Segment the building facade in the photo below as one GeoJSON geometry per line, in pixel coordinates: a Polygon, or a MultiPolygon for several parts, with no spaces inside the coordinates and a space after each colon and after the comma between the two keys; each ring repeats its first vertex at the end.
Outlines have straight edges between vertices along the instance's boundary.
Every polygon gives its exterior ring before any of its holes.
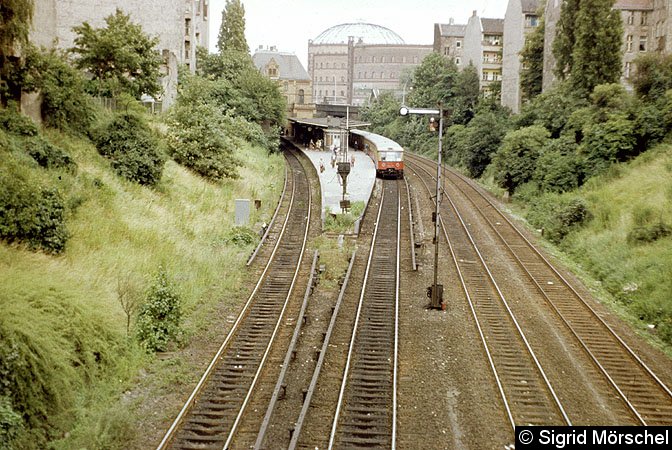
{"type": "Polygon", "coordinates": [[[313,97],[317,103],[361,105],[367,102],[371,97],[385,91],[401,92],[404,87],[399,85],[403,73],[412,71],[432,49],[432,45],[408,45],[393,31],[377,25],[362,23],[349,23],[329,28],[308,43],[308,71],[313,83],[313,97]]]}
{"type": "MultiPolygon", "coordinates": [[[[617,0],[612,8],[620,12],[623,28],[622,51],[622,68],[621,83],[628,89],[632,89],[632,80],[635,75],[636,69],[635,60],[639,54],[650,52],[656,52],[668,54],[672,49],[668,37],[672,31],[671,10],[670,0],[617,0]]],[[[556,79],[554,71],[556,62],[552,52],[552,44],[555,37],[556,25],[559,19],[563,0],[548,0],[545,9],[545,33],[544,56],[543,89],[545,91],[552,87],[556,79]]]]}
{"type": "Polygon", "coordinates": [[[164,59],[162,84],[164,91],[161,99],[166,107],[173,102],[177,93],[177,69],[179,64],[186,64],[191,70],[195,71],[196,46],[208,47],[209,21],[209,0],[40,0],[35,3],[35,10],[30,38],[37,45],[67,49],[73,46],[76,35],[72,29],[86,21],[93,27],[105,27],[105,18],[113,14],[118,9],[131,16],[132,21],[142,26],[144,32],[150,36],[159,38],[158,48],[164,59]]]}
{"type": "Polygon", "coordinates": [[[276,47],[265,48],[259,47],[255,52],[252,58],[255,65],[260,72],[269,78],[277,82],[287,102],[287,118],[312,118],[315,113],[315,107],[312,97],[312,83],[310,77],[296,55],[291,53],[278,52],[276,47]]]}
{"type": "Polygon", "coordinates": [[[487,92],[491,89],[491,85],[495,82],[501,82],[502,78],[502,57],[503,43],[504,19],[479,18],[475,9],[466,26],[463,52],[466,65],[470,62],[476,67],[480,81],[481,90],[487,92]]]}
{"type": "Polygon", "coordinates": [[[510,108],[515,113],[519,112],[522,101],[522,95],[520,85],[520,75],[523,67],[520,54],[525,44],[526,36],[538,26],[540,19],[537,13],[539,4],[538,0],[509,0],[504,20],[503,39],[501,104],[510,108]]]}
{"type": "Polygon", "coordinates": [[[463,55],[464,41],[466,29],[466,25],[453,23],[455,22],[451,17],[448,24],[440,24],[436,23],[434,26],[434,32],[433,51],[449,58],[452,59],[459,68],[463,68],[463,55]]]}

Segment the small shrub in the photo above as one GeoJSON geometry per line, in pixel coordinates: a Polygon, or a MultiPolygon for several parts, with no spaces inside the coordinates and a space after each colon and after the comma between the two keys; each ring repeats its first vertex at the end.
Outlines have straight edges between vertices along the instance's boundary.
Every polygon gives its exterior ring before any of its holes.
{"type": "Polygon", "coordinates": [[[592,217],[583,199],[575,197],[573,198],[563,197],[556,195],[547,194],[540,197],[532,202],[528,211],[527,218],[532,225],[543,230],[544,236],[550,241],[556,243],[560,243],[569,232],[575,227],[580,225],[592,217]]]}
{"type": "Polygon", "coordinates": [[[160,141],[152,131],[137,114],[123,113],[115,116],[113,120],[94,133],[94,141],[100,154],[111,160],[112,166],[117,173],[127,180],[150,186],[156,185],[160,180],[165,162],[165,157],[160,147],[160,141]]]}
{"type": "Polygon", "coordinates": [[[244,247],[252,244],[258,240],[259,236],[251,229],[247,227],[234,227],[228,231],[225,241],[231,243],[236,246],[240,247],[244,247]]]}
{"type": "Polygon", "coordinates": [[[52,144],[48,141],[40,137],[37,137],[27,142],[26,147],[27,153],[42,167],[50,169],[51,168],[62,168],[73,172],[76,168],[76,164],[70,156],[62,149],[52,144]]]}
{"type": "Polygon", "coordinates": [[[180,299],[174,287],[170,282],[164,269],[160,268],[147,294],[145,302],[141,307],[137,321],[137,338],[148,351],[166,351],[170,343],[174,341],[179,341],[181,334],[180,324],[181,320],[181,304],[180,299]]]}
{"type": "Polygon", "coordinates": [[[628,234],[627,238],[628,242],[635,244],[639,244],[655,242],[657,240],[672,235],[672,227],[661,221],[656,223],[652,224],[638,226],[632,229],[628,234]]]}
{"type": "Polygon", "coordinates": [[[14,411],[12,407],[11,401],[8,397],[0,396],[0,448],[12,449],[12,443],[15,439],[23,426],[23,422],[21,416],[14,411]]]}
{"type": "Polygon", "coordinates": [[[0,109],[0,127],[11,133],[24,136],[36,136],[38,133],[38,129],[35,123],[28,117],[23,115],[10,107],[6,109],[0,109]]]}
{"type": "Polygon", "coordinates": [[[58,253],[62,252],[69,237],[65,224],[65,209],[64,200],[57,189],[42,188],[18,174],[12,174],[0,172],[0,238],[10,242],[18,241],[27,243],[33,249],[42,249],[51,253],[58,253]]]}

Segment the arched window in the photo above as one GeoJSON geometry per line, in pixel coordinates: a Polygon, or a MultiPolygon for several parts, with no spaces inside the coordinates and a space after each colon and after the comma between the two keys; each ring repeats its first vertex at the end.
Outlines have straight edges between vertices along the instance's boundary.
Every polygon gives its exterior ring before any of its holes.
{"type": "Polygon", "coordinates": [[[304,104],[305,100],[304,90],[302,89],[301,88],[298,92],[298,103],[300,104],[304,104]]]}

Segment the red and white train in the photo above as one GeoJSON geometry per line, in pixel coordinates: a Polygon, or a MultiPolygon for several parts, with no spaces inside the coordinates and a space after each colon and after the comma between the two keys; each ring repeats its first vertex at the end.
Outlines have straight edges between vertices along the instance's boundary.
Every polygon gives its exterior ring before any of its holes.
{"type": "Polygon", "coordinates": [[[375,163],[377,176],[381,178],[391,177],[392,178],[403,178],[404,168],[404,150],[399,144],[392,140],[383,136],[362,130],[352,129],[350,131],[349,143],[351,147],[364,151],[371,156],[375,163]]]}

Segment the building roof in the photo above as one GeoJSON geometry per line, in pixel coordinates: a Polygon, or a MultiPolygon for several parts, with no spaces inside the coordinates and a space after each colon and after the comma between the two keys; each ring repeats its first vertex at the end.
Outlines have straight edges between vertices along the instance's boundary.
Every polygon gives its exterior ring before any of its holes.
{"type": "Polygon", "coordinates": [[[324,118],[288,118],[289,121],[299,124],[321,128],[327,128],[329,129],[345,127],[347,121],[347,125],[351,128],[365,126],[369,126],[371,123],[350,119],[348,122],[345,118],[333,117],[328,117],[324,118]]]}
{"type": "Polygon", "coordinates": [[[259,50],[254,53],[252,58],[255,65],[259,70],[263,70],[272,59],[278,64],[278,79],[295,80],[310,80],[310,77],[296,55],[292,53],[286,53],[273,50],[259,50]]]}
{"type": "Polygon", "coordinates": [[[539,5],[539,1],[537,0],[521,0],[522,10],[523,13],[536,13],[538,9],[539,5]]]}
{"type": "Polygon", "coordinates": [[[628,10],[632,11],[637,10],[642,10],[646,11],[653,10],[653,0],[617,0],[612,8],[619,10],[628,10]]]}
{"type": "Polygon", "coordinates": [[[504,19],[498,19],[482,18],[481,21],[483,33],[492,34],[503,34],[504,24],[504,19]]]}
{"type": "Polygon", "coordinates": [[[465,37],[466,25],[454,24],[438,24],[441,36],[446,37],[465,37]]]}
{"type": "Polygon", "coordinates": [[[404,40],[396,33],[388,28],[373,24],[359,22],[361,23],[347,23],[334,26],[324,31],[313,40],[312,44],[316,45],[323,44],[347,44],[349,37],[354,37],[356,43],[360,41],[367,44],[392,44],[401,45],[405,44],[404,40]]]}

